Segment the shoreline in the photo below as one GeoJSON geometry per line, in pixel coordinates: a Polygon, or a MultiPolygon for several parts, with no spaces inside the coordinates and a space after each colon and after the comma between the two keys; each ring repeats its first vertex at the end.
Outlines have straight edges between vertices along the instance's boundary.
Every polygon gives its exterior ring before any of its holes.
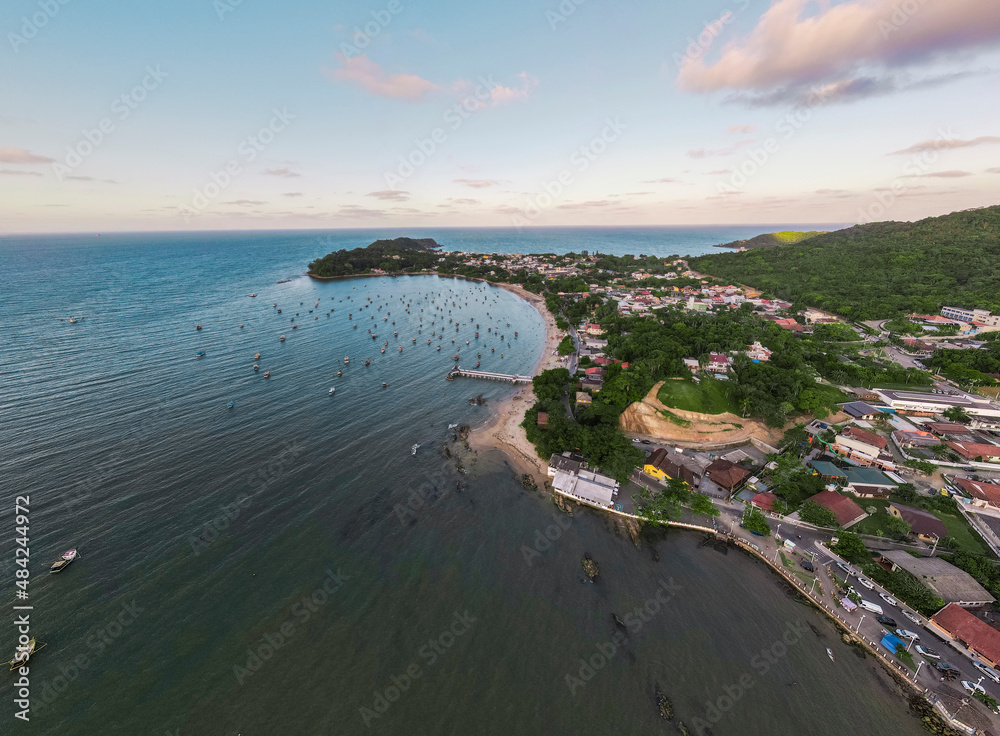
{"type": "MultiPolygon", "coordinates": [[[[495,407],[493,418],[486,424],[469,434],[469,444],[474,449],[496,449],[502,451],[518,473],[532,476],[539,488],[543,488],[548,476],[548,464],[537,455],[534,445],[529,442],[521,425],[525,412],[535,401],[533,386],[529,384],[518,388],[495,407]]],[[[542,297],[513,284],[492,284],[507,290],[530,304],[541,316],[545,324],[545,339],[542,353],[533,370],[533,376],[545,370],[563,365],[552,353],[560,338],[561,331],[556,327],[555,318],[548,310],[542,297]]]]}

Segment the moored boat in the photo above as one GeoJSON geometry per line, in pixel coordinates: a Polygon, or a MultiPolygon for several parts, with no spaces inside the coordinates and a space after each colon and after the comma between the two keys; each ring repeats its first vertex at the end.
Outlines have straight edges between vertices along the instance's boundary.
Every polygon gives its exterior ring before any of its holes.
{"type": "Polygon", "coordinates": [[[335,392],[335,388],[331,387],[329,390],[328,394],[332,396],[335,392]]]}
{"type": "Polygon", "coordinates": [[[76,549],[70,549],[62,554],[61,558],[51,566],[50,573],[56,573],[61,571],[72,562],[79,557],[78,553],[76,549]]]}
{"type": "Polygon", "coordinates": [[[349,364],[350,360],[348,356],[345,356],[344,359],[344,365],[349,364]]]}
{"type": "Polygon", "coordinates": [[[14,658],[9,662],[10,668],[10,672],[27,664],[31,656],[46,645],[38,642],[35,638],[31,638],[26,645],[16,647],[14,658]]]}
{"type": "Polygon", "coordinates": [[[285,341],[285,337],[284,335],[280,335],[279,340],[280,342],[284,342],[285,341]]]}
{"type": "Polygon", "coordinates": [[[268,370],[267,372],[266,370],[263,376],[266,379],[270,377],[270,371],[268,370]]]}
{"type": "Polygon", "coordinates": [[[196,354],[196,358],[202,358],[206,356],[206,352],[204,351],[198,351],[196,354]]]}
{"type": "Polygon", "coordinates": [[[415,456],[417,453],[417,451],[420,447],[420,445],[415,443],[411,448],[411,454],[415,456]]]}

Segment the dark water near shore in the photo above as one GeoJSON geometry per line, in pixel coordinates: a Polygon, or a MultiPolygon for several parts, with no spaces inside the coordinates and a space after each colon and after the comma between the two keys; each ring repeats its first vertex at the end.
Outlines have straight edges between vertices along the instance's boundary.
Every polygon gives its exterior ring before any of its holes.
{"type": "MultiPolygon", "coordinates": [[[[528,372],[542,351],[543,322],[529,306],[502,290],[460,280],[423,277],[318,283],[301,277],[304,262],[329,250],[297,235],[200,235],[33,238],[0,240],[0,314],[7,345],[0,367],[0,502],[12,511],[14,495],[30,495],[32,633],[49,644],[31,666],[33,720],[21,729],[34,734],[444,734],[676,734],[656,713],[652,690],[658,681],[693,734],[696,718],[716,717],[714,734],[923,733],[872,661],[855,658],[818,614],[790,600],[769,570],[741,555],[697,547],[699,537],[681,532],[636,546],[597,514],[556,515],[550,500],[520,488],[498,453],[471,455],[448,443],[469,469],[463,474],[443,452],[448,423],[484,423],[490,411],[466,401],[480,392],[492,403],[510,390],[499,384],[443,380],[457,346],[467,366],[478,321],[484,369],[528,372]],[[426,346],[428,316],[444,306],[442,351],[426,346]],[[72,545],[84,555],[63,574],[48,577],[44,568],[72,545]],[[639,622],[648,618],[621,643],[611,613],[639,622]],[[584,553],[601,565],[598,584],[581,582],[584,553]],[[535,540],[558,520],[564,527],[549,548],[535,540]],[[249,368],[260,350],[260,375],[249,368]],[[485,329],[501,328],[504,344],[485,329]]],[[[13,601],[13,529],[4,533],[0,586],[13,601]]],[[[0,718],[13,718],[10,684],[0,718]]],[[[4,648],[12,649],[14,629],[3,626],[4,648]]]]}

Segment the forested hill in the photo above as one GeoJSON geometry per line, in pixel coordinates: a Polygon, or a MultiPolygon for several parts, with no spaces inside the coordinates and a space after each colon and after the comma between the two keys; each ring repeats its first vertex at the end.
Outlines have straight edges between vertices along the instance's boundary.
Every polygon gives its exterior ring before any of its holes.
{"type": "Polygon", "coordinates": [[[361,274],[377,269],[391,273],[407,270],[428,270],[437,264],[440,253],[436,250],[440,247],[432,238],[416,239],[405,237],[401,237],[391,240],[378,240],[363,248],[336,251],[309,264],[309,274],[321,277],[331,277],[361,274]]]}
{"type": "Polygon", "coordinates": [[[715,247],[736,249],[743,248],[747,250],[774,247],[780,245],[800,242],[825,233],[827,231],[810,231],[806,232],[792,231],[779,232],[762,234],[746,240],[741,240],[715,246],[715,247]]]}
{"type": "Polygon", "coordinates": [[[854,319],[887,318],[909,313],[937,313],[942,305],[982,308],[1000,313],[1000,205],[912,222],[878,222],[827,233],[796,243],[738,253],[712,254],[688,259],[692,269],[729,281],[742,283],[802,306],[814,306],[854,319]]]}

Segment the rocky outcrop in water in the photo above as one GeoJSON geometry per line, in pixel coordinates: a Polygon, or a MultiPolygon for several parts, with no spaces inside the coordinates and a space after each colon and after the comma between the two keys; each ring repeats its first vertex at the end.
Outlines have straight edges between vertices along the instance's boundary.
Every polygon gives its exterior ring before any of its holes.
{"type": "Polygon", "coordinates": [[[585,556],[582,561],[582,565],[585,572],[592,582],[599,574],[599,569],[596,562],[588,556],[585,556]]]}

